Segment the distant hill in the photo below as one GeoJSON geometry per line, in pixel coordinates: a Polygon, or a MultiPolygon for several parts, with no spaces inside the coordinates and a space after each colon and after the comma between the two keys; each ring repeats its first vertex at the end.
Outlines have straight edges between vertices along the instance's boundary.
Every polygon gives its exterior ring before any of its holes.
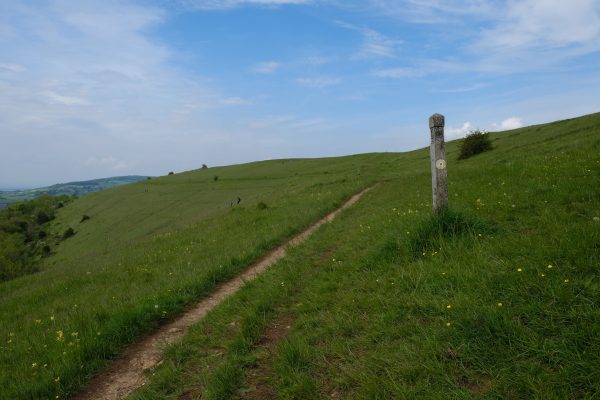
{"type": "Polygon", "coordinates": [[[73,195],[80,196],[88,193],[95,192],[110,188],[140,181],[147,179],[147,176],[122,176],[118,177],[113,177],[84,181],[73,182],[56,184],[51,186],[39,188],[22,190],[0,191],[0,209],[5,208],[7,204],[22,201],[27,201],[44,194],[55,195],[73,195]]]}

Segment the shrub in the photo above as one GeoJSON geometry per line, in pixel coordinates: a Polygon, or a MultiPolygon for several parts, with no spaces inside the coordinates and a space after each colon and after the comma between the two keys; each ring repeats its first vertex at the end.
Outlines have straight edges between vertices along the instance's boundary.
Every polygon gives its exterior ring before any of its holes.
{"type": "Polygon", "coordinates": [[[264,210],[268,208],[268,205],[262,201],[257,204],[257,208],[260,210],[264,210]]]}
{"type": "Polygon", "coordinates": [[[167,174],[170,175],[174,175],[174,173],[175,172],[171,171],[167,174]]]}
{"type": "Polygon", "coordinates": [[[492,145],[488,133],[477,130],[478,131],[471,131],[465,138],[461,143],[460,152],[458,159],[466,159],[475,155],[492,149],[492,145]]]}
{"type": "Polygon", "coordinates": [[[219,177],[218,176],[214,176],[213,180],[216,182],[217,180],[218,182],[219,177]]]}
{"type": "Polygon", "coordinates": [[[202,169],[208,169],[208,166],[206,164],[202,164],[202,169]]]}
{"type": "Polygon", "coordinates": [[[87,215],[83,215],[80,222],[81,223],[90,219],[91,218],[87,215]]]}
{"type": "Polygon", "coordinates": [[[41,225],[45,223],[50,221],[53,218],[47,212],[41,211],[39,212],[38,213],[36,218],[38,224],[41,225]]]}
{"type": "Polygon", "coordinates": [[[75,230],[74,232],[73,228],[69,227],[70,228],[67,228],[63,234],[63,239],[67,239],[75,235],[75,230]]]}

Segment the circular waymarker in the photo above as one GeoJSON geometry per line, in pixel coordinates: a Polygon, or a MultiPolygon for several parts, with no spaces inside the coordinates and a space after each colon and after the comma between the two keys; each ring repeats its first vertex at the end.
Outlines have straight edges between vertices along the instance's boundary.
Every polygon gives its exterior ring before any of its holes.
{"type": "Polygon", "coordinates": [[[440,159],[436,161],[436,168],[441,170],[446,168],[446,161],[442,159],[440,159]]]}

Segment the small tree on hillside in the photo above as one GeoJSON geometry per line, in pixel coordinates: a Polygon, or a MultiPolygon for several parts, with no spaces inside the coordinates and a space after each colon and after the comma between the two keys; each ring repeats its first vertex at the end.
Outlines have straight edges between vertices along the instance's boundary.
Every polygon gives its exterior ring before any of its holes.
{"type": "Polygon", "coordinates": [[[208,169],[208,166],[206,164],[202,164],[202,169],[208,169]]]}
{"type": "Polygon", "coordinates": [[[492,146],[491,141],[487,132],[476,130],[469,133],[461,143],[460,151],[459,160],[466,159],[482,152],[492,150],[492,146]]]}

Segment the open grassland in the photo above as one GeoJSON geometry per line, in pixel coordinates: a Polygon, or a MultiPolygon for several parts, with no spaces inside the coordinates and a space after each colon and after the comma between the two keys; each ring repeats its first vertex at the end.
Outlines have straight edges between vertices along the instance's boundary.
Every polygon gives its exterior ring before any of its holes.
{"type": "Polygon", "coordinates": [[[295,399],[396,399],[412,398],[445,399],[495,398],[500,399],[558,399],[597,398],[600,388],[600,220],[600,115],[493,135],[495,150],[456,163],[457,146],[449,144],[450,203],[460,227],[454,234],[439,235],[439,225],[448,227],[447,220],[432,219],[430,212],[430,181],[428,156],[425,150],[405,154],[394,166],[399,175],[381,183],[332,223],[323,227],[309,240],[197,324],[183,341],[169,349],[164,363],[151,373],[153,382],[130,397],[136,400],[163,399],[249,399],[272,398],[295,399]]]}
{"type": "Polygon", "coordinates": [[[492,135],[495,150],[458,162],[458,143],[448,143],[451,207],[468,224],[456,234],[440,236],[431,215],[429,156],[427,149],[403,154],[375,154],[329,159],[273,161],[196,171],[147,181],[86,196],[62,209],[55,223],[58,232],[72,226],[77,234],[61,244],[40,273],[0,284],[0,398],[12,399],[67,398],[122,348],[207,293],[279,243],[342,203],[345,198],[378,180],[382,183],[271,269],[197,324],[183,342],[172,347],[148,386],[131,397],[136,399],[191,398],[291,398],[590,398],[599,390],[600,343],[599,280],[600,247],[600,170],[600,114],[492,135]],[[231,209],[228,202],[239,195],[243,202],[231,209]],[[79,223],[84,213],[91,219],[79,223]]]}
{"type": "Polygon", "coordinates": [[[398,157],[397,155],[366,155],[333,159],[273,161],[195,171],[142,182],[89,195],[59,210],[53,228],[60,233],[72,226],[77,233],[57,247],[57,254],[47,259],[42,272],[3,283],[0,287],[0,396],[4,399],[32,399],[62,397],[73,392],[122,348],[212,290],[216,284],[236,274],[267,251],[339,205],[349,196],[372,182],[378,170],[398,157]],[[242,198],[240,205],[230,206],[230,199],[242,198]],[[80,223],[84,214],[91,218],[80,223]]]}

